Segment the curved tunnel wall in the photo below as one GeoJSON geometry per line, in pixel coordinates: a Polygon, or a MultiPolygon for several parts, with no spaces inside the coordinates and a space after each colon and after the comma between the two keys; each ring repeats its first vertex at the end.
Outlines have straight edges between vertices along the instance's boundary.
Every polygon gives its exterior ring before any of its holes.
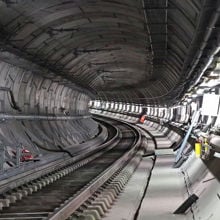
{"type": "Polygon", "coordinates": [[[219,17],[218,12],[219,5],[218,1],[207,0],[179,1],[175,0],[165,1],[139,0],[135,1],[127,0],[122,1],[118,0],[93,1],[89,0],[81,1],[40,0],[36,1],[18,0],[14,1],[0,1],[0,35],[1,49],[17,55],[43,67],[61,77],[83,86],[95,94],[97,99],[108,101],[123,102],[155,105],[154,104],[172,105],[178,101],[192,82],[202,70],[202,66],[206,65],[210,51],[208,43],[216,46],[218,33],[215,27],[219,17]],[[200,57],[204,58],[199,62],[200,57]]]}
{"type": "MultiPolygon", "coordinates": [[[[90,99],[88,96],[78,91],[68,87],[58,82],[54,82],[39,75],[15,66],[4,62],[0,62],[0,112],[15,115],[19,114],[26,115],[50,115],[63,116],[67,115],[74,116],[83,116],[88,115],[88,103],[90,99]]],[[[59,150],[58,144],[62,148],[68,148],[92,138],[98,133],[98,126],[96,122],[90,118],[82,118],[71,120],[54,121],[42,120],[1,120],[0,127],[0,140],[2,145],[13,147],[17,146],[20,143],[33,151],[31,152],[39,153],[39,149],[37,145],[46,147],[47,149],[59,150]]]]}

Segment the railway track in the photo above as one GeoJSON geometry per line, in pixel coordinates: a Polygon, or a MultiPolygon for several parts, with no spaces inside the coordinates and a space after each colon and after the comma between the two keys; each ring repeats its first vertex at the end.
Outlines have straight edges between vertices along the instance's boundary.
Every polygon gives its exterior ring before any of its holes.
{"type": "Polygon", "coordinates": [[[100,188],[110,179],[120,172],[127,163],[139,150],[141,142],[141,136],[135,128],[127,124],[118,121],[106,120],[120,131],[116,134],[120,137],[116,145],[110,142],[108,146],[85,159],[76,163],[67,165],[64,167],[51,173],[45,175],[37,179],[22,185],[19,187],[4,193],[0,201],[2,205],[0,213],[0,220],[40,220],[47,219],[56,220],[67,219],[76,210],[100,188]]]}

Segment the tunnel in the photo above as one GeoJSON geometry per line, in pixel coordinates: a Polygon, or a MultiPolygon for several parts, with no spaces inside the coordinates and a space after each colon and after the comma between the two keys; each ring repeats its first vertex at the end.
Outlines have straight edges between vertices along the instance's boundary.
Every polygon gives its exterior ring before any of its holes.
{"type": "Polygon", "coordinates": [[[210,0],[0,0],[0,220],[33,220],[48,219],[55,220],[76,219],[87,220],[91,219],[120,220],[170,219],[181,220],[220,220],[220,102],[220,1],[210,0]],[[81,184],[81,180],[88,181],[81,184]]]}

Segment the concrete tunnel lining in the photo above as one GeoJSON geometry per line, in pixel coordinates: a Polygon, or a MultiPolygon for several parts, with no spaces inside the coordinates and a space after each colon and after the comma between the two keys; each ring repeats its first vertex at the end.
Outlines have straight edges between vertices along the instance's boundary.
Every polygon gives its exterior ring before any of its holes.
{"type": "MultiPolygon", "coordinates": [[[[17,106],[23,114],[34,115],[49,115],[64,116],[66,114],[78,116],[88,115],[88,105],[89,97],[81,92],[72,89],[64,85],[53,82],[29,71],[23,69],[3,62],[0,62],[1,70],[0,88],[10,88],[14,97],[17,106]]],[[[6,120],[1,122],[1,140],[3,145],[15,146],[21,143],[28,148],[35,152],[36,150],[36,146],[34,147],[33,141],[43,146],[45,145],[47,148],[56,149],[56,145],[60,145],[64,148],[87,141],[94,137],[98,132],[98,124],[90,118],[81,118],[69,121],[49,121],[45,120],[37,121],[19,121],[15,120],[11,121],[6,120]]],[[[0,90],[1,96],[1,112],[5,112],[12,115],[20,114],[20,112],[14,109],[7,91],[0,90]]]]}
{"type": "MultiPolygon", "coordinates": [[[[0,144],[6,147],[8,152],[15,150],[19,142],[35,155],[50,154],[37,146],[44,146],[51,150],[60,150],[69,148],[94,139],[100,131],[98,123],[90,117],[82,118],[89,115],[89,102],[94,99],[103,102],[115,102],[112,110],[113,114],[122,111],[120,105],[129,103],[135,105],[138,113],[138,105],[163,105],[170,106],[178,102],[186,91],[190,88],[201,73],[209,73],[218,62],[216,49],[219,44],[219,27],[219,1],[205,0],[182,1],[172,0],[123,0],[87,0],[77,1],[51,0],[47,1],[8,0],[0,2],[0,113],[11,115],[65,116],[82,117],[66,121],[41,120],[37,121],[27,120],[0,120],[0,144]],[[214,60],[211,66],[207,66],[211,54],[214,60]]],[[[216,195],[219,185],[219,176],[217,168],[214,168],[217,178],[213,184],[213,189],[209,188],[197,205],[206,208],[194,216],[199,218],[214,211],[213,207],[208,208],[204,205],[210,201],[217,204],[218,199],[216,195]]],[[[193,184],[201,184],[201,179],[195,174],[190,174],[193,184]]],[[[196,167],[188,165],[193,161],[188,161],[184,168],[186,172],[190,172],[196,167]]],[[[167,129],[172,141],[181,136],[167,129]]],[[[177,114],[172,117],[184,122],[186,119],[177,114]]],[[[196,171],[204,170],[203,165],[199,164],[196,171]]],[[[215,162],[206,164],[208,168],[219,163],[215,162]]],[[[155,112],[155,117],[160,113],[155,112]]],[[[111,115],[110,110],[107,114],[111,115]]]]}

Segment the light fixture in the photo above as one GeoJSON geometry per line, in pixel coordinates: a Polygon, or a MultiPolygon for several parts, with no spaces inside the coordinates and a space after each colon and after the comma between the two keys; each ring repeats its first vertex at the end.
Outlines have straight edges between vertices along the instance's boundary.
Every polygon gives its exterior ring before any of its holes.
{"type": "Polygon", "coordinates": [[[198,88],[196,92],[196,94],[200,95],[204,93],[204,89],[200,88],[198,88]]]}

